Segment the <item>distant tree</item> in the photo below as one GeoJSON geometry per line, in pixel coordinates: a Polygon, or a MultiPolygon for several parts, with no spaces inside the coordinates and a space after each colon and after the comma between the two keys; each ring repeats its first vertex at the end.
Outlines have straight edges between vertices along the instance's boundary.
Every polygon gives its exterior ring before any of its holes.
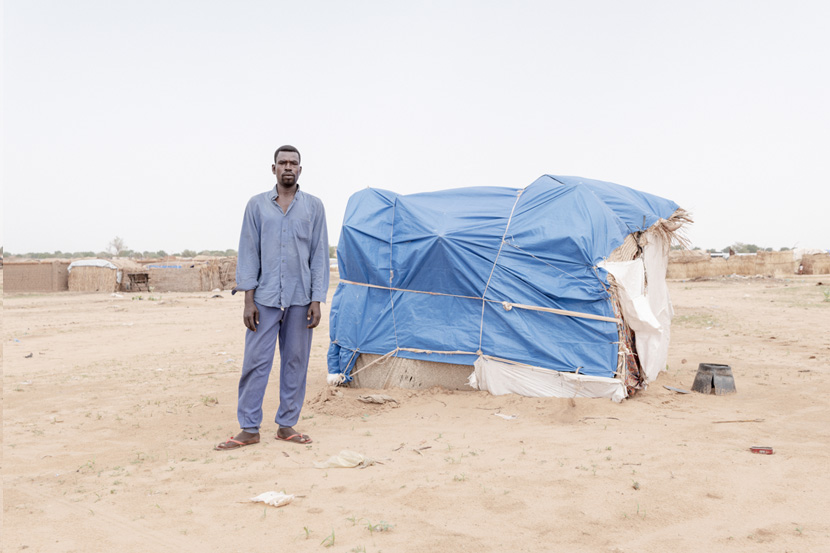
{"type": "Polygon", "coordinates": [[[163,250],[160,250],[155,253],[156,256],[161,258],[168,257],[168,253],[167,252],[163,250]]]}
{"type": "Polygon", "coordinates": [[[228,257],[233,257],[237,256],[237,250],[233,249],[228,249],[224,251],[224,255],[228,257]]]}
{"type": "Polygon", "coordinates": [[[117,236],[113,240],[109,242],[107,249],[115,256],[120,256],[128,247],[123,239],[117,236]]]}
{"type": "MultiPolygon", "coordinates": [[[[329,246],[329,257],[331,258],[335,258],[337,257],[336,252],[336,247],[334,246],[329,246]]],[[[674,249],[674,248],[675,247],[671,248],[674,249]]]]}
{"type": "Polygon", "coordinates": [[[700,251],[701,249],[702,248],[696,246],[692,248],[692,251],[700,251]]]}
{"type": "Polygon", "coordinates": [[[736,242],[720,251],[727,253],[731,250],[730,249],[736,253],[756,253],[760,250],[762,250],[762,248],[754,244],[747,244],[740,242],[736,242]]]}
{"type": "Polygon", "coordinates": [[[189,249],[186,249],[182,251],[180,255],[183,257],[194,257],[198,254],[194,251],[189,249]]]}
{"type": "Polygon", "coordinates": [[[101,251],[96,254],[95,257],[97,257],[105,259],[111,259],[113,256],[110,252],[106,251],[101,251]]]}
{"type": "Polygon", "coordinates": [[[792,248],[786,247],[781,247],[779,251],[790,251],[791,249],[792,248]]]}

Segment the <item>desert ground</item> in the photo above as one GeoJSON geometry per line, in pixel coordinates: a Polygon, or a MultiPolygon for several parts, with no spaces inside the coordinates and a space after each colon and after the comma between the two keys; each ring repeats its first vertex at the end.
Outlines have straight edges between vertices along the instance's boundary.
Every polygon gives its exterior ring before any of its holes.
{"type": "Polygon", "coordinates": [[[267,393],[262,443],[232,451],[214,451],[214,445],[236,433],[236,389],[243,351],[242,298],[228,292],[5,295],[3,310],[3,550],[7,552],[260,552],[293,551],[382,552],[700,552],[830,552],[830,304],[825,295],[830,279],[825,275],[785,279],[729,277],[669,283],[675,312],[667,370],[644,391],[619,404],[603,399],[497,397],[480,391],[331,389],[326,385],[327,317],[315,334],[306,404],[298,428],[315,440],[308,446],[274,440],[278,382],[274,373],[267,393]],[[738,393],[730,395],[681,394],[663,386],[689,390],[700,362],[730,364],[738,393]],[[369,458],[366,468],[315,468],[345,449],[369,458]],[[296,496],[290,504],[275,508],[249,499],[269,490],[296,496]],[[356,398],[373,392],[392,396],[398,403],[364,404],[356,398]],[[751,453],[750,446],[772,446],[773,455],[751,453]]]}

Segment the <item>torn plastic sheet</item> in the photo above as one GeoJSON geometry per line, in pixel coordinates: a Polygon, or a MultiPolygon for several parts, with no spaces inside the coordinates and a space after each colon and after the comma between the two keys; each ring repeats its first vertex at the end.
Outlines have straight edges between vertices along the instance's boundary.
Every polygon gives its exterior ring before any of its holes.
{"type": "Polygon", "coordinates": [[[643,257],[631,261],[617,262],[603,262],[598,265],[607,270],[616,280],[620,292],[619,297],[624,319],[635,332],[637,351],[646,382],[654,381],[660,372],[665,369],[670,337],[670,325],[673,312],[665,279],[667,264],[663,251],[667,246],[657,233],[646,233],[647,241],[643,257]]]}

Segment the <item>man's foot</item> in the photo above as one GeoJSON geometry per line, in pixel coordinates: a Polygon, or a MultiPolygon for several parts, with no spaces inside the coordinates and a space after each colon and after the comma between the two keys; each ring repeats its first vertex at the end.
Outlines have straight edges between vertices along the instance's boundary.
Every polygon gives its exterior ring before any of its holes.
{"type": "Polygon", "coordinates": [[[303,444],[308,444],[312,442],[312,439],[307,435],[297,432],[291,427],[280,427],[275,437],[277,440],[288,441],[303,444]]]}
{"type": "Polygon", "coordinates": [[[227,450],[236,449],[245,446],[259,443],[260,439],[260,433],[251,433],[244,431],[241,431],[235,436],[215,446],[214,450],[227,450]]]}

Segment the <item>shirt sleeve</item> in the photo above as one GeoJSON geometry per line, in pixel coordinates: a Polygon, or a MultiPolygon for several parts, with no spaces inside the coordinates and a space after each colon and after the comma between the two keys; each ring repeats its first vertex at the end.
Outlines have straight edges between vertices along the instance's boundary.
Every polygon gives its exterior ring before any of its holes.
{"type": "Polygon", "coordinates": [[[321,200],[314,215],[310,256],[311,284],[311,300],[325,303],[329,286],[330,272],[328,237],[325,210],[321,200]]]}
{"type": "Polygon", "coordinates": [[[258,210],[255,202],[256,198],[252,198],[246,206],[239,243],[236,274],[236,286],[233,292],[252,290],[257,288],[261,271],[260,238],[261,231],[258,210]]]}

